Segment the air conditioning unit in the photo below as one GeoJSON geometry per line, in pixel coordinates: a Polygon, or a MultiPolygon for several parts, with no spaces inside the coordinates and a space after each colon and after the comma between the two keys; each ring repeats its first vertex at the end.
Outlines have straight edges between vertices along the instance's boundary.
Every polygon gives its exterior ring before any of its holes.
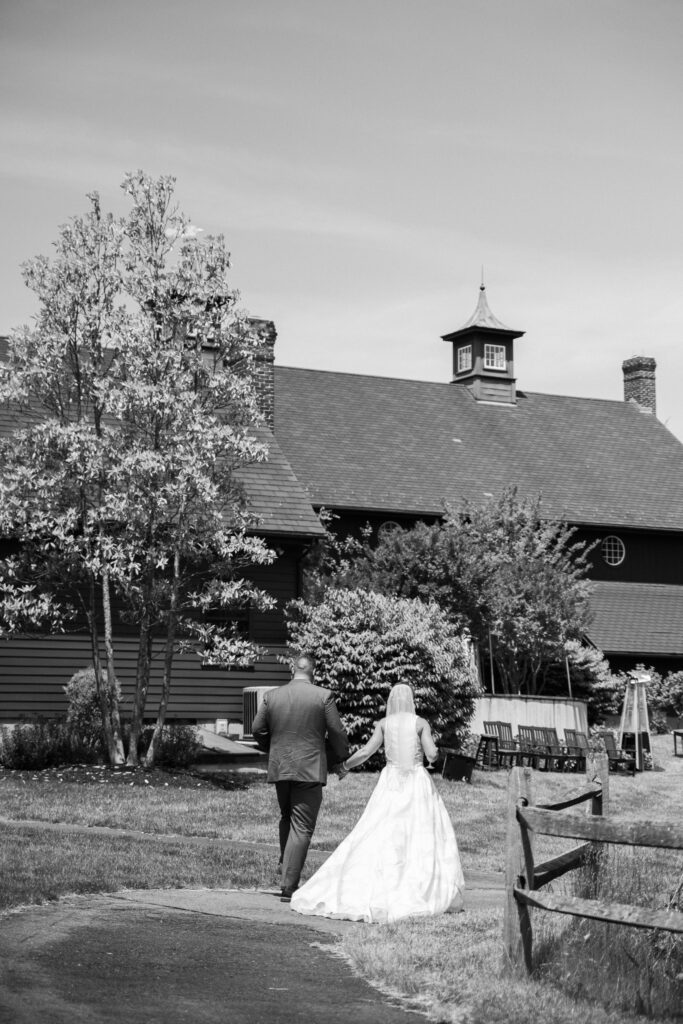
{"type": "Polygon", "coordinates": [[[243,731],[244,737],[251,737],[252,724],[265,693],[277,687],[271,686],[257,686],[243,688],[243,731]]]}

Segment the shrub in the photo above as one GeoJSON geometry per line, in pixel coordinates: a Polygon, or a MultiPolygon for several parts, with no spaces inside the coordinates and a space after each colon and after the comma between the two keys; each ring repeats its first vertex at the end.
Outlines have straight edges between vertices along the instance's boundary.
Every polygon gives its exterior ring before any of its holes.
{"type": "MultiPolygon", "coordinates": [[[[664,677],[652,667],[648,668],[639,663],[635,671],[646,673],[651,677],[646,686],[646,695],[651,725],[655,731],[667,731],[665,720],[666,716],[683,717],[683,672],[671,673],[664,677]]],[[[629,672],[621,672],[611,678],[608,683],[596,687],[591,698],[591,703],[599,714],[619,714],[622,709],[626,687],[631,676],[629,672]]]]}
{"type": "MultiPolygon", "coordinates": [[[[173,723],[164,726],[162,732],[160,741],[156,748],[155,765],[171,768],[186,768],[197,760],[201,747],[195,728],[189,725],[173,723]]],[[[139,752],[141,757],[146,753],[154,730],[152,726],[143,731],[141,747],[139,752]]]]}
{"type": "MultiPolygon", "coordinates": [[[[95,671],[91,666],[80,670],[75,673],[64,688],[68,704],[66,721],[70,728],[86,742],[99,747],[102,742],[102,733],[103,727],[95,671]]],[[[114,690],[114,697],[117,704],[121,701],[121,689],[119,681],[115,679],[114,690]]],[[[111,694],[107,688],[108,704],[110,711],[114,703],[111,694]]]]}
{"type": "Polygon", "coordinates": [[[618,715],[622,709],[627,680],[627,675],[623,674],[613,675],[597,682],[591,691],[588,709],[590,722],[599,722],[607,715],[618,715]]]}
{"type": "Polygon", "coordinates": [[[675,673],[669,673],[665,678],[650,668],[651,680],[647,687],[648,701],[650,707],[664,715],[679,717],[683,717],[683,671],[675,673]]]}
{"type": "Polygon", "coordinates": [[[35,719],[37,720],[21,722],[11,727],[3,727],[1,731],[0,752],[0,762],[4,767],[17,770],[39,770],[64,764],[83,763],[91,763],[98,760],[101,752],[99,746],[83,740],[64,720],[35,719]]]}
{"type": "MultiPolygon", "coordinates": [[[[569,640],[565,645],[564,651],[571,678],[571,691],[574,698],[587,700],[589,723],[600,720],[606,715],[613,713],[611,709],[619,699],[615,692],[615,678],[611,673],[609,664],[600,650],[583,644],[576,640],[569,640]]],[[[565,660],[548,666],[544,673],[542,691],[548,695],[568,695],[567,669],[565,660]]]]}
{"type": "Polygon", "coordinates": [[[315,607],[299,600],[288,605],[287,618],[290,641],[295,650],[310,652],[316,659],[318,680],[335,692],[340,712],[352,744],[363,744],[369,739],[375,722],[383,717],[389,692],[396,683],[408,683],[413,687],[417,712],[429,721],[437,736],[452,745],[465,733],[474,708],[474,698],[480,692],[466,643],[440,608],[416,599],[396,598],[362,590],[329,590],[315,607]]]}

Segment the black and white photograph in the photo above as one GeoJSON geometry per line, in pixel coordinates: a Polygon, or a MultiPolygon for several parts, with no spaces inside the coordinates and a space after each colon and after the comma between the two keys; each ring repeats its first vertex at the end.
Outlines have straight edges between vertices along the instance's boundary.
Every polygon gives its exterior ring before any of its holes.
{"type": "Polygon", "coordinates": [[[683,2],[675,0],[155,0],[0,0],[0,981],[1,1024],[503,1024],[672,1024],[683,1019],[683,2]]]}

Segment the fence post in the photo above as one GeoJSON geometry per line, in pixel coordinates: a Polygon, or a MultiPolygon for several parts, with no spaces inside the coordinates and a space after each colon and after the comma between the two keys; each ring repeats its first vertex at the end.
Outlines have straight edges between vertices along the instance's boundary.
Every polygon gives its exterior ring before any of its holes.
{"type": "MultiPolygon", "coordinates": [[[[526,876],[526,860],[520,825],[516,816],[518,802],[523,800],[528,804],[532,803],[532,771],[528,768],[515,767],[511,770],[508,785],[506,865],[505,876],[506,897],[503,932],[505,967],[517,972],[524,965],[529,972],[531,968],[532,936],[530,913],[528,907],[517,902],[512,889],[526,876]]],[[[532,844],[533,840],[532,835],[528,833],[528,843],[532,844]]]]}
{"type": "MultiPolygon", "coordinates": [[[[594,796],[586,806],[586,812],[590,815],[607,815],[609,808],[609,760],[605,751],[591,751],[586,758],[586,780],[591,787],[597,784],[601,787],[601,796],[594,796]]],[[[589,857],[586,863],[586,877],[590,898],[597,898],[599,893],[599,882],[600,868],[605,852],[604,847],[597,843],[592,843],[589,857]]]]}
{"type": "Polygon", "coordinates": [[[586,779],[589,785],[600,785],[602,792],[602,798],[594,797],[587,807],[587,813],[607,815],[609,811],[609,760],[606,752],[596,751],[590,751],[586,757],[586,779]]]}

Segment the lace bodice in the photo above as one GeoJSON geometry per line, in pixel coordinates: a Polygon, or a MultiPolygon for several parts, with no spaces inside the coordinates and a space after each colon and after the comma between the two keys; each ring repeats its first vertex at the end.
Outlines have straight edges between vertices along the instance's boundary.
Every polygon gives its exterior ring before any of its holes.
{"type": "Polygon", "coordinates": [[[417,716],[413,714],[403,713],[388,716],[384,723],[384,742],[387,765],[405,770],[423,766],[423,753],[419,735],[417,731],[417,716]]]}

